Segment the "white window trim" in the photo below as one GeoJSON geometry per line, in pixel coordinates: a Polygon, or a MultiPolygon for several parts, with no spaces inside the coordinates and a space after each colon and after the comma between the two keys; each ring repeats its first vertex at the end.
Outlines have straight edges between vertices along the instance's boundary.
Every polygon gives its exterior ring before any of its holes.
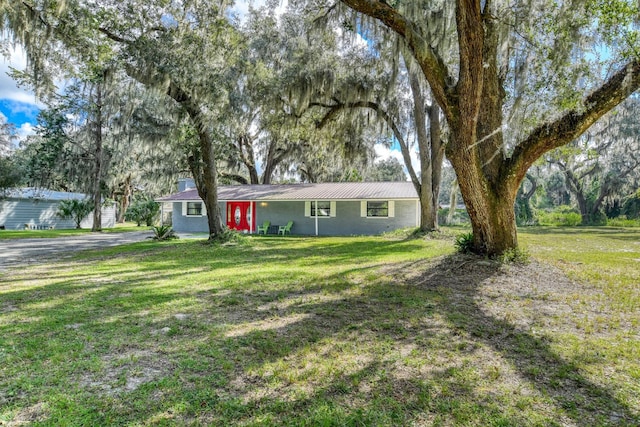
{"type": "Polygon", "coordinates": [[[386,219],[395,217],[395,201],[391,200],[361,200],[361,207],[360,212],[361,217],[369,219],[386,219]],[[386,201],[388,204],[388,216],[368,216],[368,212],[367,205],[369,201],[386,201]]]}
{"type": "Polygon", "coordinates": [[[184,201],[186,202],[182,202],[182,215],[186,217],[202,217],[207,215],[206,212],[206,207],[204,203],[205,202],[199,201],[201,202],[195,201],[184,201]],[[201,205],[201,214],[199,215],[190,215],[189,216],[187,207],[188,203],[200,203],[201,205]]]}
{"type": "MultiPolygon", "coordinates": [[[[305,201],[305,209],[304,213],[305,217],[316,218],[320,219],[331,218],[336,217],[336,202],[328,200],[317,200],[318,203],[323,202],[330,202],[330,211],[329,216],[323,216],[321,215],[315,216],[311,214],[311,207],[312,201],[305,201]]],[[[317,201],[313,201],[314,203],[317,201]]]]}

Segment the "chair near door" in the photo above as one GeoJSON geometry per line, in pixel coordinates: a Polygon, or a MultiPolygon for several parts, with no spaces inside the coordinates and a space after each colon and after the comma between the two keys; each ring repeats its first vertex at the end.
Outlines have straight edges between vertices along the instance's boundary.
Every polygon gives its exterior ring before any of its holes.
{"type": "Polygon", "coordinates": [[[264,221],[262,225],[257,227],[257,234],[260,234],[261,231],[266,235],[270,226],[270,221],[264,221]]]}
{"type": "Polygon", "coordinates": [[[279,226],[278,233],[278,234],[282,234],[283,236],[287,233],[291,234],[291,229],[293,225],[293,221],[289,221],[286,226],[279,226]]]}

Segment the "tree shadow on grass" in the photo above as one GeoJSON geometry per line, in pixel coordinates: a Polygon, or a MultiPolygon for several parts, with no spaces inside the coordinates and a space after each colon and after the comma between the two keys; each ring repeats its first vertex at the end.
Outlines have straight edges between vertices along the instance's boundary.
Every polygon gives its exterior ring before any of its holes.
{"type": "MultiPolygon", "coordinates": [[[[379,282],[364,285],[362,293],[351,294],[359,285],[353,283],[329,290],[321,285],[308,287],[298,293],[266,292],[258,298],[247,298],[231,309],[235,314],[222,336],[201,342],[198,352],[208,353],[213,366],[220,366],[230,359],[234,360],[225,372],[216,372],[222,377],[221,390],[234,398],[215,397],[212,410],[195,416],[214,422],[229,422],[229,418],[216,418],[211,413],[231,411],[231,417],[248,424],[264,422],[319,425],[399,425],[447,422],[476,425],[637,425],[640,420],[629,406],[615,397],[613,391],[586,378],[579,367],[557,354],[544,336],[537,335],[526,325],[492,314],[485,303],[492,296],[483,289],[511,274],[522,283],[522,289],[512,288],[513,298],[537,300],[546,290],[531,282],[539,271],[527,276],[528,267],[507,274],[499,264],[473,258],[450,256],[435,262],[424,260],[378,267],[379,282]],[[489,390],[475,378],[482,369],[471,365],[476,362],[487,363],[478,353],[485,347],[506,361],[521,383],[540,397],[533,407],[527,403],[527,396],[505,395],[504,390],[489,390]],[[529,413],[516,413],[521,399],[529,413]],[[538,410],[540,419],[535,421],[525,418],[538,410]],[[539,408],[541,400],[554,409],[539,408]],[[308,376],[315,378],[310,385],[304,382],[308,376]],[[402,358],[414,351],[417,357],[402,358]]],[[[225,322],[224,309],[211,317],[214,322],[225,322]]]]}
{"type": "MultiPolygon", "coordinates": [[[[218,425],[406,425],[410,424],[523,425],[554,425],[549,417],[561,413],[566,420],[555,425],[639,425],[638,415],[607,388],[589,381],[579,368],[555,353],[548,341],[517,322],[488,310],[486,288],[507,274],[496,264],[473,258],[451,257],[395,263],[375,262],[365,266],[347,260],[372,258],[393,251],[414,250],[388,244],[375,247],[367,241],[334,245],[310,264],[345,263],[340,273],[305,275],[301,270],[283,278],[280,271],[263,274],[265,283],[282,282],[262,290],[250,273],[237,273],[235,288],[175,289],[159,295],[150,283],[157,277],[139,278],[131,285],[142,293],[130,302],[107,299],[122,286],[108,284],[85,309],[89,314],[95,306],[102,308],[91,317],[96,335],[101,322],[118,313],[121,317],[120,328],[131,333],[115,336],[117,343],[96,339],[93,357],[102,357],[105,369],[96,371],[92,380],[110,369],[119,375],[107,399],[98,389],[79,387],[78,395],[91,401],[75,404],[78,412],[94,406],[87,424],[104,424],[109,416],[121,423],[177,422],[218,425]],[[519,405],[491,400],[511,398],[503,392],[483,389],[474,365],[483,346],[500,355],[537,394],[552,402],[553,410],[536,423],[513,411],[519,405]],[[166,316],[140,325],[135,315],[166,304],[166,316]],[[130,391],[123,384],[135,375],[147,381],[130,391]],[[182,408],[183,418],[175,418],[166,408],[182,408]],[[193,302],[195,306],[186,318],[175,318],[193,302]],[[151,334],[166,327],[167,333],[151,334]],[[166,362],[153,363],[153,357],[166,362]]],[[[227,263],[242,262],[247,271],[266,262],[285,262],[289,257],[318,255],[317,247],[300,252],[281,247],[260,255],[240,249],[234,254],[241,258],[213,260],[210,270],[223,269],[227,263]]],[[[524,268],[519,278],[523,289],[511,288],[515,298],[528,299],[534,287],[524,268]]],[[[55,331],[63,340],[78,335],[78,342],[86,341],[82,328],[70,330],[59,324],[55,331]]],[[[163,280],[179,273],[179,262],[159,265],[163,280]]],[[[76,289],[72,282],[49,288],[55,294],[76,289]]],[[[65,301],[40,312],[43,317],[53,316],[65,301]]],[[[78,372],[71,372],[68,381],[73,381],[78,372]]],[[[528,407],[529,415],[539,407],[528,407]]]]}
{"type": "MultiPolygon", "coordinates": [[[[512,291],[514,299],[534,301],[547,292],[543,289],[537,290],[537,286],[554,288],[552,292],[563,293],[563,283],[569,280],[558,276],[556,282],[544,284],[535,282],[541,279],[538,272],[531,273],[530,267],[512,267],[510,274],[498,263],[453,255],[445,258],[419,275],[409,280],[415,285],[425,289],[448,289],[447,298],[438,308],[458,331],[469,340],[486,344],[510,362],[519,376],[525,379],[542,395],[550,398],[561,411],[577,425],[620,425],[631,426],[640,425],[640,417],[626,404],[615,397],[612,390],[589,380],[573,362],[566,360],[551,348],[551,342],[542,335],[532,333],[531,325],[515,324],[504,316],[492,314],[485,303],[492,298],[501,299],[496,304],[502,304],[510,298],[501,298],[496,292],[512,291]],[[485,289],[489,289],[506,276],[511,276],[512,286],[486,293],[485,289]]],[[[533,317],[545,317],[544,313],[533,313],[533,317]]],[[[536,302],[545,305],[544,298],[536,302]]]]}

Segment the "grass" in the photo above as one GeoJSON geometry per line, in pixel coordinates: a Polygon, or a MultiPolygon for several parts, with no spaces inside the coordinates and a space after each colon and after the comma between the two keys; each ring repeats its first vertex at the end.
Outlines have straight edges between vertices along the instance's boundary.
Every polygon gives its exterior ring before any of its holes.
{"type": "Polygon", "coordinates": [[[535,260],[529,266],[505,266],[491,261],[453,254],[453,242],[429,237],[405,239],[401,236],[334,238],[247,238],[234,245],[214,246],[197,241],[148,242],[82,253],[69,260],[9,271],[0,275],[0,425],[87,425],[388,426],[407,425],[526,426],[599,425],[634,426],[640,424],[640,357],[638,299],[640,272],[640,230],[580,229],[526,229],[519,237],[535,260]]]}
{"type": "MultiPolygon", "coordinates": [[[[91,233],[91,229],[64,229],[42,230],[0,230],[0,239],[16,239],[39,238],[54,238],[79,235],[91,233]]],[[[110,233],[124,232],[149,230],[152,228],[144,226],[138,227],[132,223],[126,223],[122,224],[118,224],[113,228],[105,228],[101,232],[110,233]]]]}

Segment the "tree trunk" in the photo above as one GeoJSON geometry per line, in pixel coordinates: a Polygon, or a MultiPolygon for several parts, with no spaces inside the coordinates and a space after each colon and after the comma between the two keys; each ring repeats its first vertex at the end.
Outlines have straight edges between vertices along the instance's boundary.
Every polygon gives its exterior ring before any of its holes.
{"type": "MultiPolygon", "coordinates": [[[[485,175],[479,157],[474,150],[463,149],[450,152],[449,158],[456,172],[457,178],[461,193],[471,221],[474,238],[474,250],[478,253],[493,256],[517,247],[517,231],[514,207],[519,181],[512,180],[503,182],[498,185],[492,185],[485,175]]],[[[455,134],[451,137],[455,142],[455,134]]]]}
{"type": "Polygon", "coordinates": [[[101,222],[101,190],[103,149],[102,142],[103,137],[102,133],[103,121],[103,106],[102,104],[104,80],[106,73],[103,73],[103,79],[97,84],[96,101],[95,137],[94,168],[93,184],[92,189],[94,205],[92,232],[97,232],[102,231],[101,222]]]}
{"type": "Polygon", "coordinates": [[[578,206],[580,213],[583,225],[591,224],[591,217],[586,198],[582,192],[576,192],[575,195],[578,206]]]}
{"type": "Polygon", "coordinates": [[[272,178],[273,173],[277,165],[276,160],[276,154],[277,142],[272,139],[269,144],[266,158],[263,167],[264,168],[262,176],[262,184],[271,184],[272,178]]]}
{"type": "MultiPolygon", "coordinates": [[[[189,164],[199,196],[203,201],[206,207],[209,232],[209,241],[220,235],[224,230],[224,225],[222,221],[221,211],[218,204],[217,184],[217,167],[211,139],[209,134],[204,127],[199,124],[197,126],[199,141],[199,156],[194,155],[189,158],[189,164]]],[[[197,114],[195,120],[192,116],[193,123],[199,123],[199,114],[197,114]]]]}
{"type": "Polygon", "coordinates": [[[440,190],[442,175],[442,170],[444,158],[444,146],[442,138],[442,133],[440,119],[440,108],[434,103],[429,109],[430,132],[431,148],[430,153],[431,157],[430,161],[432,166],[432,181],[431,186],[433,195],[432,199],[433,205],[433,222],[436,230],[438,226],[438,215],[440,190]]]}
{"type": "Polygon", "coordinates": [[[466,170],[459,167],[458,178],[465,203],[472,224],[475,252],[492,256],[504,253],[506,251],[517,247],[517,231],[514,207],[515,197],[504,191],[499,194],[479,192],[474,184],[475,178],[471,175],[466,175],[466,170]]]}
{"type": "Polygon", "coordinates": [[[522,184],[519,188],[516,197],[516,217],[519,225],[530,225],[533,221],[534,218],[531,206],[531,199],[536,192],[538,187],[537,180],[527,172],[526,177],[531,184],[531,189],[525,193],[522,184]]]}
{"type": "Polygon", "coordinates": [[[223,233],[225,228],[223,223],[220,209],[218,203],[218,196],[217,167],[212,138],[203,119],[200,106],[180,87],[171,80],[167,94],[184,108],[197,132],[198,136],[200,157],[192,155],[188,160],[199,196],[204,202],[207,212],[207,218],[209,230],[209,240],[212,240],[223,233]]]}
{"type": "MultiPolygon", "coordinates": [[[[224,227],[222,222],[221,211],[218,202],[218,196],[217,191],[218,187],[217,178],[217,168],[215,155],[209,133],[204,130],[204,126],[202,124],[198,130],[203,161],[204,165],[203,172],[204,187],[201,196],[204,200],[207,211],[207,215],[209,231],[209,241],[223,233],[224,227]]],[[[202,191],[198,189],[199,193],[202,191]]]]}
{"type": "Polygon", "coordinates": [[[579,179],[568,166],[561,162],[557,162],[558,165],[562,170],[565,176],[565,182],[570,193],[574,195],[580,212],[582,225],[591,224],[591,217],[587,199],[584,193],[583,183],[579,179]]]}
{"type": "Polygon", "coordinates": [[[455,214],[457,207],[457,193],[458,189],[457,178],[452,181],[450,192],[450,197],[449,210],[446,221],[447,225],[452,225],[454,220],[455,214]]]}
{"type": "Polygon", "coordinates": [[[250,179],[250,183],[254,185],[259,183],[259,179],[257,169],[255,165],[255,155],[253,149],[253,139],[247,134],[243,134],[238,137],[238,148],[240,153],[240,157],[242,161],[248,169],[250,179]]]}
{"type": "MultiPolygon", "coordinates": [[[[427,132],[427,117],[426,110],[429,108],[429,121],[432,117],[431,110],[433,107],[427,107],[419,76],[412,67],[408,64],[409,74],[409,80],[413,98],[415,128],[416,132],[421,165],[420,178],[420,185],[415,187],[419,195],[421,208],[420,231],[425,232],[429,232],[437,230],[438,226],[437,219],[437,201],[433,185],[434,171],[432,145],[433,138],[439,138],[440,134],[439,120],[435,125],[430,122],[430,133],[427,132]]],[[[412,167],[409,158],[407,168],[412,167]]],[[[408,58],[405,58],[405,62],[408,62],[408,58]]],[[[408,161],[405,155],[405,163],[408,161]]]]}
{"type": "Polygon", "coordinates": [[[130,198],[132,193],[131,184],[131,175],[128,175],[123,184],[123,193],[121,197],[120,203],[120,207],[117,222],[120,223],[125,223],[125,215],[130,203],[130,198]]]}
{"type": "Polygon", "coordinates": [[[279,164],[289,156],[294,151],[294,147],[292,146],[291,141],[285,140],[284,143],[285,148],[279,148],[278,141],[272,140],[270,143],[266,160],[264,166],[263,164],[264,170],[262,176],[262,184],[271,184],[274,173],[279,164]]]}

